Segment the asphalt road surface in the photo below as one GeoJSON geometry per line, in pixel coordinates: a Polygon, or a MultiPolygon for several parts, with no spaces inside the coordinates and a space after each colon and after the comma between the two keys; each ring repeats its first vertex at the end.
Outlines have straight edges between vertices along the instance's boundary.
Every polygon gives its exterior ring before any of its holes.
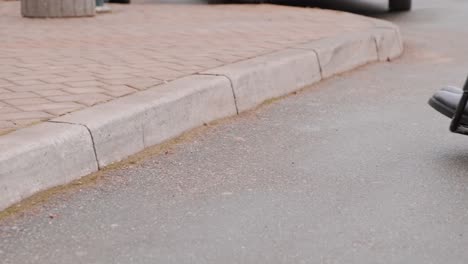
{"type": "Polygon", "coordinates": [[[335,7],[388,19],[400,25],[406,41],[406,52],[401,58],[390,63],[372,64],[322,82],[303,91],[254,111],[209,127],[158,155],[150,155],[140,162],[107,172],[105,177],[96,183],[67,191],[38,206],[0,222],[0,263],[365,263],[468,263],[468,137],[448,133],[449,120],[427,106],[426,101],[433,92],[445,84],[462,85],[468,71],[468,29],[466,21],[468,14],[468,2],[459,0],[431,1],[417,1],[411,13],[389,14],[385,12],[386,0],[358,4],[353,1],[333,1],[335,7]]]}

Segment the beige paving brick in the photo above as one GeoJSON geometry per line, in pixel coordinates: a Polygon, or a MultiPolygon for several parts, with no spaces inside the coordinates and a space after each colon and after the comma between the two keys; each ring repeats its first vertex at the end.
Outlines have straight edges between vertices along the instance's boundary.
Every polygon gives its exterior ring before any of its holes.
{"type": "Polygon", "coordinates": [[[19,80],[13,81],[14,84],[19,85],[31,85],[44,84],[44,82],[37,80],[31,79],[33,80],[19,80]]]}
{"type": "Polygon", "coordinates": [[[133,93],[138,91],[137,89],[131,88],[127,86],[123,85],[117,85],[113,86],[106,86],[102,87],[106,90],[104,93],[111,96],[115,97],[119,97],[133,93]]]}
{"type": "Polygon", "coordinates": [[[21,98],[34,98],[39,96],[35,94],[30,92],[8,92],[6,93],[0,93],[0,100],[12,99],[21,98]]]}
{"type": "Polygon", "coordinates": [[[35,92],[43,90],[55,90],[60,89],[67,88],[69,87],[62,84],[41,84],[39,85],[31,85],[21,86],[9,87],[8,89],[12,90],[15,92],[35,92]]]}
{"type": "Polygon", "coordinates": [[[14,77],[18,76],[18,75],[14,73],[10,73],[0,72],[0,79],[6,79],[10,77],[14,77]]]}
{"type": "Polygon", "coordinates": [[[0,84],[0,88],[4,89],[5,88],[10,87],[16,85],[10,82],[9,82],[7,83],[0,84]]]}
{"type": "Polygon", "coordinates": [[[110,67],[106,69],[106,73],[107,72],[111,74],[128,74],[137,73],[142,71],[145,69],[138,69],[127,67],[110,67]]]}
{"type": "Polygon", "coordinates": [[[90,76],[76,76],[72,77],[61,77],[52,79],[48,78],[47,79],[45,78],[41,79],[43,82],[52,84],[61,83],[65,83],[81,81],[92,81],[97,79],[96,77],[90,76]]]}
{"type": "Polygon", "coordinates": [[[33,80],[50,79],[58,78],[60,77],[59,75],[51,74],[51,71],[47,71],[43,73],[36,72],[29,74],[25,75],[21,75],[17,74],[4,78],[12,82],[19,81],[33,80]]]}
{"type": "Polygon", "coordinates": [[[151,78],[140,78],[136,79],[127,83],[126,84],[126,85],[136,89],[143,90],[160,84],[164,82],[162,81],[157,79],[151,78]]]}
{"type": "Polygon", "coordinates": [[[10,85],[10,87],[12,83],[6,80],[2,79],[0,79],[0,87],[3,86],[10,85]]]}
{"type": "MultiPolygon", "coordinates": [[[[112,97],[108,95],[96,93],[91,93],[89,94],[78,94],[74,95],[58,96],[53,96],[47,97],[49,100],[57,102],[76,102],[89,106],[94,105],[98,103],[108,101],[112,99],[112,97]]],[[[66,108],[68,107],[64,107],[62,108],[66,108]]]]}
{"type": "Polygon", "coordinates": [[[123,79],[132,78],[133,76],[129,74],[121,73],[113,73],[111,74],[96,74],[95,76],[99,79],[106,80],[119,79],[123,79]]]}
{"type": "Polygon", "coordinates": [[[43,98],[35,97],[37,98],[28,98],[12,99],[2,100],[5,102],[13,106],[29,105],[38,104],[42,104],[49,103],[50,101],[43,98]]]}
{"type": "Polygon", "coordinates": [[[38,94],[38,95],[46,97],[49,96],[68,95],[70,94],[62,90],[53,89],[55,90],[42,90],[34,91],[34,93],[38,94]]]}
{"type": "Polygon", "coordinates": [[[14,120],[12,121],[16,126],[23,127],[32,125],[40,122],[44,120],[38,119],[17,119],[19,120],[14,120]]]}
{"type": "Polygon", "coordinates": [[[187,73],[173,70],[165,68],[157,68],[155,69],[151,69],[151,71],[147,71],[138,73],[131,74],[138,77],[150,77],[161,80],[173,80],[187,75],[187,73]]]}
{"type": "Polygon", "coordinates": [[[65,91],[71,94],[83,94],[92,93],[96,94],[98,93],[102,93],[106,92],[106,90],[102,88],[94,86],[95,87],[84,87],[68,88],[62,89],[65,91]]]}
{"type": "Polygon", "coordinates": [[[55,116],[58,116],[65,115],[65,114],[73,112],[86,107],[87,106],[82,106],[78,107],[68,108],[64,108],[52,109],[46,110],[46,112],[51,114],[55,116]]]}
{"type": "Polygon", "coordinates": [[[133,78],[121,79],[104,80],[102,81],[107,85],[126,85],[131,82],[135,81],[136,78],[134,76],[133,78]]]}
{"type": "MultiPolygon", "coordinates": [[[[82,105],[75,102],[53,102],[55,103],[40,104],[34,105],[30,105],[18,106],[18,108],[24,111],[44,111],[56,109],[67,108],[77,108],[82,107],[82,105]]],[[[37,118],[33,116],[29,118],[37,118]]],[[[22,112],[25,113],[29,113],[27,112],[22,112]]],[[[49,114],[46,115],[50,116],[49,114]]]]}
{"type": "Polygon", "coordinates": [[[19,112],[1,113],[0,114],[0,120],[12,120],[31,119],[39,119],[44,120],[53,117],[53,115],[40,111],[23,111],[19,112]]]}
{"type": "Polygon", "coordinates": [[[71,82],[67,82],[63,84],[70,86],[71,87],[87,87],[103,85],[103,83],[95,80],[91,81],[87,81],[71,82]]]}
{"type": "Polygon", "coordinates": [[[6,73],[14,73],[27,74],[31,72],[30,70],[26,69],[19,68],[15,67],[3,66],[3,68],[0,64],[0,71],[6,73]]]}
{"type": "Polygon", "coordinates": [[[18,109],[14,108],[11,106],[4,105],[0,105],[0,114],[5,113],[9,113],[16,112],[20,111],[18,109]]]}
{"type": "Polygon", "coordinates": [[[135,78],[120,79],[104,80],[105,83],[113,85],[126,85],[139,90],[147,89],[147,88],[163,83],[163,81],[152,78],[148,78],[144,77],[140,78],[137,78],[133,77],[135,78]]]}

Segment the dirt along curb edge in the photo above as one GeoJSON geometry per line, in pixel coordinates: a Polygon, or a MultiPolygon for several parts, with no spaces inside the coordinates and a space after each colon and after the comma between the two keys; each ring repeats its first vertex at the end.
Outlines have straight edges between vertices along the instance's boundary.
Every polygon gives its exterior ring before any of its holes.
{"type": "Polygon", "coordinates": [[[0,137],[0,211],[38,192],[73,181],[96,171],[112,163],[120,161],[146,148],[178,136],[187,131],[212,121],[237,114],[257,106],[266,100],[285,95],[336,74],[344,72],[373,61],[385,61],[396,58],[404,51],[398,27],[390,23],[377,21],[375,27],[363,32],[352,32],[333,38],[319,40],[295,46],[290,48],[189,76],[122,98],[63,116],[31,127],[22,129],[0,137]]]}

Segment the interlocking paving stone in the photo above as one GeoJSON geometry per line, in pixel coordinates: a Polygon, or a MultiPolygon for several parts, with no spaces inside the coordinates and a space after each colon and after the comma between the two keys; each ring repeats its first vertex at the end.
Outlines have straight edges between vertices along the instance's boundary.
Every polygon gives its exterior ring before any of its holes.
{"type": "Polygon", "coordinates": [[[20,17],[20,1],[0,2],[0,34],[1,38],[0,61],[0,102],[7,104],[0,109],[0,119],[4,128],[14,129],[117,98],[178,78],[216,67],[262,55],[318,39],[334,36],[344,32],[365,29],[374,26],[370,19],[350,14],[331,11],[268,5],[112,5],[113,13],[89,18],[59,19],[29,19],[20,17]]]}

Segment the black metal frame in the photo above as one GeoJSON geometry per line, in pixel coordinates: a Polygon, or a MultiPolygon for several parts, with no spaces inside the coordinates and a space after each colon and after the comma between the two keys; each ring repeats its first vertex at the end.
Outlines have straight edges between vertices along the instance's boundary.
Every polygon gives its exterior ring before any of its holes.
{"type": "Polygon", "coordinates": [[[451,123],[450,126],[450,131],[456,133],[462,134],[464,135],[468,135],[468,124],[461,124],[461,119],[465,109],[468,102],[468,77],[463,88],[463,93],[451,123]]]}

